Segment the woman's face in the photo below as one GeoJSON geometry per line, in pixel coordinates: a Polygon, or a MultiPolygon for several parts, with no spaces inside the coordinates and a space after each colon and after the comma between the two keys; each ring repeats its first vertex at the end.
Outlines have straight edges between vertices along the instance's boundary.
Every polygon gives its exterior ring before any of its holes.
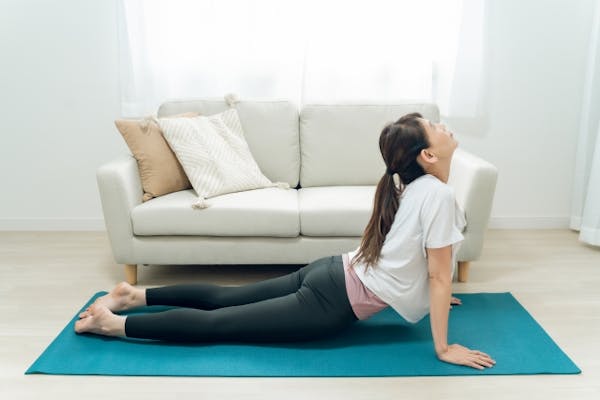
{"type": "Polygon", "coordinates": [[[453,133],[448,130],[445,125],[439,123],[435,123],[426,119],[419,119],[426,132],[427,138],[430,144],[428,150],[440,159],[451,157],[454,151],[457,147],[459,143],[453,138],[453,133]]]}

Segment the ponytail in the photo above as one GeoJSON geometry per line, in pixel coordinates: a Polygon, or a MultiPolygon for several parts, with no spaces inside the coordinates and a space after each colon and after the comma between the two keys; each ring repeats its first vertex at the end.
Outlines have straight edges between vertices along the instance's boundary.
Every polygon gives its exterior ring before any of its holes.
{"type": "Polygon", "coordinates": [[[351,262],[352,267],[362,261],[365,265],[365,270],[378,262],[385,238],[391,227],[400,204],[400,199],[405,186],[426,173],[417,161],[417,156],[422,149],[429,147],[425,131],[418,119],[423,117],[418,113],[412,113],[401,117],[398,121],[386,125],[381,133],[379,141],[380,150],[386,163],[386,171],[377,184],[373,204],[373,212],[362,236],[359,250],[351,262]],[[396,175],[398,176],[398,183],[394,180],[396,175]]]}

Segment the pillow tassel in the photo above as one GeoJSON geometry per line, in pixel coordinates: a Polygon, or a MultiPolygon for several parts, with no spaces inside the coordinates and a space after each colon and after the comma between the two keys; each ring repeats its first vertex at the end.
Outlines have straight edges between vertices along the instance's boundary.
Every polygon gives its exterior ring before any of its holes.
{"type": "Polygon", "coordinates": [[[206,200],[204,197],[199,197],[197,202],[192,204],[192,208],[195,209],[204,209],[209,207],[210,205],[206,200]]]}
{"type": "Polygon", "coordinates": [[[234,105],[240,101],[238,97],[235,93],[230,93],[226,95],[225,94],[224,98],[230,108],[236,106],[234,105]]]}

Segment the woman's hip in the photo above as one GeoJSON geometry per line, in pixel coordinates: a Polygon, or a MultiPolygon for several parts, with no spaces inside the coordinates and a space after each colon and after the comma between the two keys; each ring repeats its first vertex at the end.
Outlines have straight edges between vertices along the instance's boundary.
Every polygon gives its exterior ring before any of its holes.
{"type": "Polygon", "coordinates": [[[339,318],[344,319],[357,320],[348,298],[345,280],[345,276],[342,255],[335,255],[321,258],[308,265],[302,284],[303,288],[308,289],[312,292],[315,302],[325,311],[332,314],[337,314],[339,318]]]}

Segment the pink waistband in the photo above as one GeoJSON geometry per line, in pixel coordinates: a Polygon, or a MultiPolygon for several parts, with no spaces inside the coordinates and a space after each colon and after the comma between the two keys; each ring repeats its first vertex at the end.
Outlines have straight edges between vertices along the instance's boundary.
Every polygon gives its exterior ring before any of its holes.
{"type": "Polygon", "coordinates": [[[364,320],[376,313],[387,307],[388,305],[364,285],[354,270],[350,265],[348,254],[344,253],[342,256],[344,265],[346,287],[349,301],[355,314],[359,320],[364,320]]]}

